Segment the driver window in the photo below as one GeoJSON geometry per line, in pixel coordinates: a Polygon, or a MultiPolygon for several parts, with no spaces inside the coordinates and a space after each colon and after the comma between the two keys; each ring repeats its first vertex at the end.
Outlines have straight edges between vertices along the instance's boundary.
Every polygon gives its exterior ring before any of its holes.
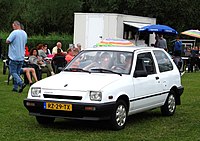
{"type": "Polygon", "coordinates": [[[145,52],[147,53],[142,53],[138,55],[137,60],[139,59],[142,60],[142,64],[143,63],[148,75],[155,74],[156,72],[156,71],[153,58],[151,52],[145,52]]]}

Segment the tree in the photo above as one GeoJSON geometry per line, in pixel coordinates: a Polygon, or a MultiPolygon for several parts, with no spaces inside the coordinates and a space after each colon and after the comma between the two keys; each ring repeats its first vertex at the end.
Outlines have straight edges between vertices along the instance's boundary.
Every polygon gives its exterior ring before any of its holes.
{"type": "Polygon", "coordinates": [[[42,2],[39,0],[29,1],[27,0],[26,8],[26,12],[23,13],[23,18],[26,19],[27,30],[31,33],[42,34],[47,34],[51,32],[57,32],[72,33],[73,31],[73,17],[74,11],[79,11],[81,7],[80,6],[80,2],[77,0],[70,0],[66,1],[64,0],[43,0],[42,2]]]}
{"type": "Polygon", "coordinates": [[[198,6],[200,3],[200,1],[192,1],[192,2],[188,0],[170,0],[166,1],[154,0],[135,0],[133,1],[129,1],[128,4],[128,13],[132,15],[137,15],[142,16],[153,17],[157,19],[157,23],[161,24],[165,24],[173,27],[179,31],[180,32],[184,30],[194,28],[198,28],[199,24],[200,21],[198,17],[200,10],[198,6]]]}
{"type": "Polygon", "coordinates": [[[73,34],[73,30],[74,12],[78,12],[113,13],[117,13],[133,15],[140,16],[152,17],[157,19],[157,23],[161,24],[165,24],[170,26],[176,29],[180,32],[189,29],[198,29],[200,24],[200,20],[198,16],[200,13],[200,1],[178,0],[170,0],[166,1],[156,0],[66,0],[8,0],[0,0],[0,18],[4,20],[0,21],[1,30],[10,31],[11,27],[10,25],[14,20],[18,20],[24,24],[25,28],[29,35],[34,34],[40,34],[45,35],[52,32],[67,33],[73,34]]]}
{"type": "Polygon", "coordinates": [[[8,31],[12,28],[9,27],[11,27],[10,23],[9,25],[10,21],[11,12],[7,12],[11,10],[10,8],[11,6],[11,1],[4,0],[0,0],[0,17],[1,21],[0,24],[1,30],[8,31]]]}

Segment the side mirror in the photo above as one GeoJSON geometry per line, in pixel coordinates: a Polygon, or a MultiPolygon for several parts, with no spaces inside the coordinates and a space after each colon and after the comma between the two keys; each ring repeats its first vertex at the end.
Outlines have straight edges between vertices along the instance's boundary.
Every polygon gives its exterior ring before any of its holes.
{"type": "Polygon", "coordinates": [[[137,70],[135,71],[133,76],[136,77],[147,77],[147,75],[148,75],[146,70],[137,70]]]}

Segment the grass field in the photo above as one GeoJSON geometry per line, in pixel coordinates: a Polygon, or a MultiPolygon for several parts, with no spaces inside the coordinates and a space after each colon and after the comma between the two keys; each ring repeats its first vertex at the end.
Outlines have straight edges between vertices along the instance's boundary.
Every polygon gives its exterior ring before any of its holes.
{"type": "Polygon", "coordinates": [[[192,73],[185,73],[182,77],[182,83],[185,88],[185,90],[182,96],[182,105],[178,106],[177,107],[175,115],[170,117],[165,117],[161,116],[160,109],[157,109],[139,114],[134,115],[128,118],[128,121],[125,129],[118,131],[111,131],[108,126],[108,125],[103,122],[96,122],[74,121],[60,119],[56,119],[55,124],[47,126],[42,126],[38,124],[33,116],[29,116],[27,111],[23,105],[23,99],[26,98],[29,86],[25,88],[22,94],[19,94],[11,91],[12,89],[12,84],[9,85],[5,82],[7,78],[7,74],[3,76],[2,69],[2,61],[0,61],[0,131],[0,141],[70,141],[119,141],[117,140],[126,141],[200,141],[200,86],[199,84],[200,72],[192,73]]]}

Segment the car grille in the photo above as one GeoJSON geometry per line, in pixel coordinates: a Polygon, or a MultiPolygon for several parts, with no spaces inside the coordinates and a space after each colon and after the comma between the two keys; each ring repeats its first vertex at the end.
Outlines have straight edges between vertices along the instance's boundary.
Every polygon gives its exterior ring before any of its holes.
{"type": "Polygon", "coordinates": [[[83,98],[80,96],[69,96],[59,95],[55,95],[43,94],[44,98],[50,98],[59,99],[63,99],[76,100],[80,100],[83,98]]]}

